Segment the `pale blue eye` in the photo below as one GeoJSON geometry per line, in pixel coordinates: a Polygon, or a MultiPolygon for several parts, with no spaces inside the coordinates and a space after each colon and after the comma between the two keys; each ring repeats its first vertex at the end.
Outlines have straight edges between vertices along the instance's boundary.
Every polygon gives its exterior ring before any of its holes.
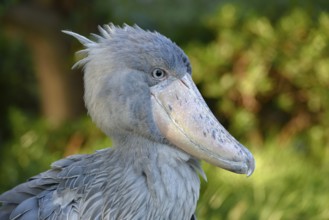
{"type": "Polygon", "coordinates": [[[165,70],[158,68],[154,69],[152,72],[152,76],[153,78],[158,80],[163,79],[166,77],[166,73],[165,70]]]}

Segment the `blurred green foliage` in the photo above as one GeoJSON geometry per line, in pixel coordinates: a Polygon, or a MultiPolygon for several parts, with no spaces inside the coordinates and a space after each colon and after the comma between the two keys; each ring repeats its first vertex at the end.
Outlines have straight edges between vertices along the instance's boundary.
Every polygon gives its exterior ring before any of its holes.
{"type": "Polygon", "coordinates": [[[212,167],[205,165],[209,183],[203,185],[198,211],[199,219],[329,219],[328,207],[329,181],[327,177],[329,170],[329,27],[329,13],[322,12],[315,18],[302,8],[296,8],[275,21],[261,15],[244,16],[239,7],[228,4],[219,8],[218,12],[206,20],[206,25],[215,32],[215,39],[208,44],[192,43],[187,47],[187,52],[192,62],[195,80],[210,105],[221,120],[236,137],[254,148],[256,160],[256,171],[251,178],[245,179],[223,171],[213,172],[212,167]]]}
{"type": "Polygon", "coordinates": [[[44,120],[35,118],[16,108],[11,108],[8,119],[10,128],[13,131],[12,138],[3,145],[1,149],[2,159],[0,162],[0,187],[1,191],[5,191],[35,175],[50,168],[51,163],[66,156],[79,153],[92,153],[96,150],[111,146],[111,141],[93,124],[89,118],[85,117],[75,121],[70,121],[58,128],[54,129],[44,120]]]}
{"type": "Polygon", "coordinates": [[[35,77],[33,73],[33,68],[29,52],[21,40],[13,39],[9,40],[8,38],[4,37],[3,30],[0,30],[0,87],[4,92],[0,92],[0,98],[1,102],[0,107],[0,145],[6,140],[11,139],[11,131],[9,127],[9,109],[13,106],[24,109],[29,112],[37,112],[38,94],[35,77]],[[19,61],[16,59],[20,57],[19,61]],[[18,62],[21,65],[17,65],[18,62]]]}
{"type": "Polygon", "coordinates": [[[295,9],[275,22],[271,22],[268,18],[261,16],[242,17],[238,7],[231,5],[225,5],[219,9],[218,13],[207,20],[206,25],[216,33],[216,38],[208,44],[190,44],[187,51],[192,62],[195,80],[204,95],[209,101],[212,108],[233,133],[252,144],[260,146],[267,139],[275,135],[282,144],[289,142],[299,151],[315,161],[320,162],[325,159],[323,150],[327,151],[329,140],[329,78],[329,14],[322,12],[316,19],[312,19],[303,9],[295,9]]]}
{"type": "Polygon", "coordinates": [[[214,173],[214,168],[206,163],[204,167],[208,177],[208,183],[203,182],[200,198],[197,209],[197,214],[200,219],[214,220],[229,219],[227,220],[244,219],[269,219],[273,220],[286,219],[329,219],[328,203],[329,185],[328,170],[328,166],[324,166],[320,167],[306,162],[293,150],[287,147],[278,151],[276,142],[272,140],[266,143],[267,149],[260,151],[254,151],[254,153],[257,164],[255,173],[249,178],[243,177],[218,169],[214,173]]]}
{"type": "MultiPolygon", "coordinates": [[[[252,177],[247,178],[218,169],[214,170],[212,166],[204,164],[208,179],[208,183],[203,182],[197,213],[199,219],[272,219],[329,219],[328,205],[329,201],[329,135],[329,13],[321,9],[329,9],[329,4],[320,0],[318,5],[310,7],[312,1],[277,1],[270,4],[257,0],[249,2],[236,0],[233,4],[222,4],[215,13],[205,17],[202,28],[200,20],[192,21],[185,20],[196,7],[200,7],[201,1],[192,6],[183,0],[181,3],[184,9],[182,14],[170,14],[171,19],[162,19],[166,16],[167,10],[148,10],[146,1],[137,7],[135,3],[126,3],[120,8],[118,1],[108,1],[105,6],[100,1],[96,1],[88,18],[83,18],[89,8],[83,4],[78,7],[83,13],[73,15],[71,22],[82,30],[88,29],[95,22],[104,23],[104,18],[120,23],[138,23],[144,20],[144,26],[155,29],[183,43],[185,37],[193,41],[183,46],[192,63],[194,79],[211,108],[228,130],[251,149],[256,158],[256,170],[252,177]],[[88,20],[93,11],[98,12],[96,19],[86,25],[82,20],[88,20]],[[155,16],[154,20],[146,20],[138,11],[142,9],[144,16],[155,16]],[[177,31],[169,34],[172,25],[176,25],[177,31]],[[112,17],[108,15],[107,8],[111,8],[112,17]],[[193,29],[194,22],[199,24],[193,29]],[[163,20],[163,26],[157,27],[163,20]]],[[[26,110],[36,102],[37,93],[34,88],[29,87],[34,81],[28,59],[23,60],[27,68],[23,69],[16,68],[15,58],[18,53],[26,51],[20,42],[8,44],[6,40],[0,39],[0,48],[11,53],[10,57],[1,57],[0,66],[7,65],[8,72],[2,72],[1,79],[10,78],[0,84],[9,93],[18,94],[15,100],[7,100],[6,121],[1,126],[7,125],[11,137],[1,142],[0,181],[0,192],[4,191],[34,175],[49,168],[49,164],[58,159],[74,153],[88,153],[111,145],[110,141],[103,135],[87,117],[74,121],[70,121],[55,130],[43,120],[26,110]],[[18,80],[20,75],[25,80],[18,80]]],[[[6,94],[2,93],[0,99],[7,99],[6,94]]],[[[212,7],[209,0],[205,7],[212,7]]],[[[200,19],[195,14],[192,19],[200,19]]],[[[168,10],[177,5],[171,4],[168,10]]]]}

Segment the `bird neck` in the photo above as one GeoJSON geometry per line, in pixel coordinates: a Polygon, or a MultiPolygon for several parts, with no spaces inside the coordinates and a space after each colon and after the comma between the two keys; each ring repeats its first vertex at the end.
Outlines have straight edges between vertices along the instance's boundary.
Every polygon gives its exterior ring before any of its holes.
{"type": "Polygon", "coordinates": [[[197,173],[203,173],[199,163],[196,159],[174,147],[164,144],[154,142],[142,137],[121,138],[121,141],[115,143],[115,149],[116,153],[120,159],[122,166],[126,169],[131,169],[132,175],[137,180],[143,179],[145,184],[144,186],[147,193],[145,200],[149,201],[150,211],[159,213],[163,216],[167,215],[169,220],[174,216],[178,219],[190,219],[195,210],[197,201],[199,196],[200,181],[197,173]]]}

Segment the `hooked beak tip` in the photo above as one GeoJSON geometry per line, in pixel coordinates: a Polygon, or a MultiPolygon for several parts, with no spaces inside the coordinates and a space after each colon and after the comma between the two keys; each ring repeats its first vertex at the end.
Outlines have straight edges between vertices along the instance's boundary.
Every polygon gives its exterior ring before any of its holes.
{"type": "Polygon", "coordinates": [[[151,88],[152,110],[155,122],[163,136],[171,143],[187,153],[195,157],[206,161],[214,165],[233,172],[250,176],[254,172],[255,166],[255,162],[252,154],[232,136],[227,131],[218,121],[212,113],[206,104],[189,75],[185,75],[184,77],[178,80],[166,81],[161,84],[157,84],[151,88]]]}
{"type": "Polygon", "coordinates": [[[248,177],[252,175],[254,171],[255,167],[255,164],[253,159],[252,163],[248,164],[251,166],[248,167],[247,176],[248,177]]]}
{"type": "Polygon", "coordinates": [[[248,177],[252,175],[255,169],[255,160],[253,156],[250,152],[248,152],[249,156],[248,154],[248,159],[247,163],[248,169],[246,174],[247,176],[248,177]]]}

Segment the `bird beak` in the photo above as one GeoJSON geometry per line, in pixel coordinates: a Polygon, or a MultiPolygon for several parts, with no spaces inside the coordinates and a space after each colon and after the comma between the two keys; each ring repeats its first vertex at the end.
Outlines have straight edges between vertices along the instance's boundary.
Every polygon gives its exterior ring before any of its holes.
{"type": "Polygon", "coordinates": [[[211,164],[236,173],[245,174],[249,176],[253,173],[255,166],[254,158],[250,151],[237,141],[218,121],[212,113],[202,97],[189,74],[186,74],[182,79],[168,79],[156,85],[151,87],[152,110],[154,119],[162,135],[178,148],[199,159],[205,160],[211,164]]]}

